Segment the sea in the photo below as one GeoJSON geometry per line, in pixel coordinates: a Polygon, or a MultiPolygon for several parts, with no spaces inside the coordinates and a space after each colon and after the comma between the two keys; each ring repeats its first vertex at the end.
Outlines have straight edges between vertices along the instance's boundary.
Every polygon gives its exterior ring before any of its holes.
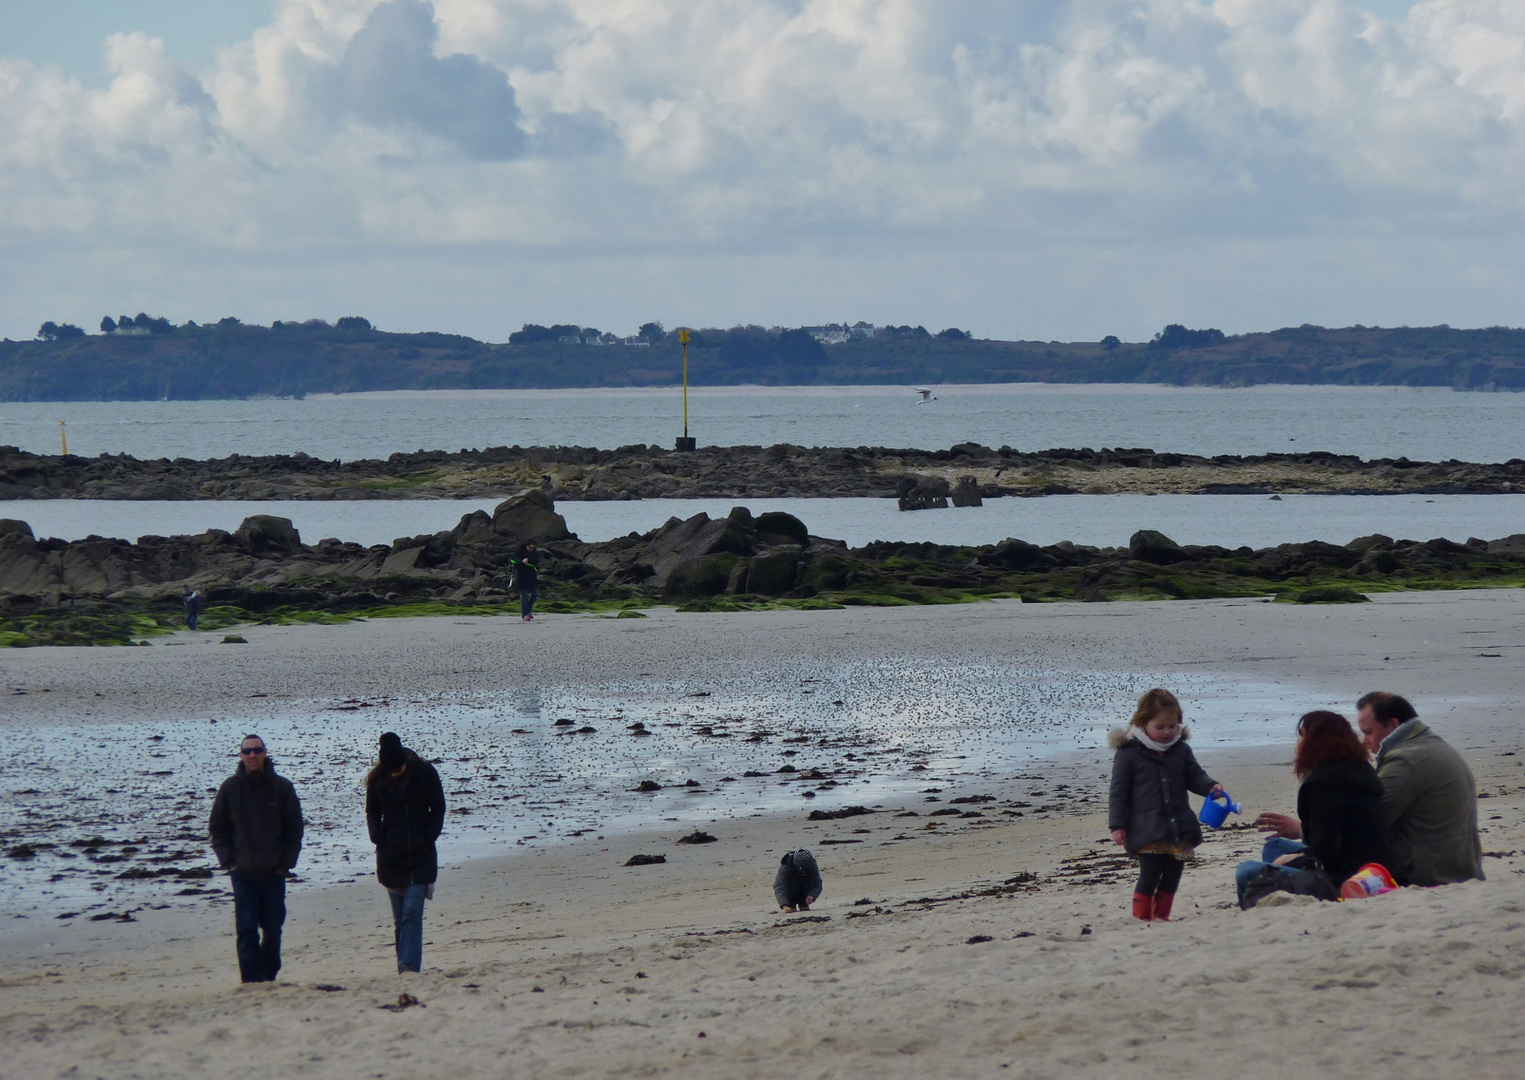
{"type": "MultiPolygon", "coordinates": [[[[1375,458],[1496,462],[1525,457],[1525,394],[1463,393],[1431,388],[1274,386],[1234,389],[1120,385],[1001,385],[931,387],[935,400],[923,405],[911,386],[690,388],[687,430],[703,445],[881,446],[940,450],[965,441],[1032,451],[1061,447],[1137,447],[1202,456],[1321,451],[1375,458]]],[[[392,453],[505,446],[669,446],[684,429],[680,389],[434,391],[320,395],[300,399],[0,404],[0,442],[38,453],[56,452],[65,436],[73,454],[195,459],[304,452],[323,459],[385,458],[392,453]]],[[[1372,532],[1408,539],[1492,539],[1525,531],[1525,495],[1471,496],[1182,496],[1080,496],[990,500],[983,508],[900,513],[889,499],[665,499],[618,503],[562,503],[558,508],[581,539],[596,541],[660,526],[670,517],[727,513],[732,505],[794,513],[815,533],[859,545],[874,540],[983,544],[1014,536],[1036,543],[1124,544],[1136,528],[1155,528],[1183,543],[1263,546],[1314,539],[1340,544],[1372,532]]],[[[463,514],[495,505],[488,501],[162,503],[117,501],[0,503],[0,516],[27,520],[37,535],[68,539],[199,533],[208,528],[234,529],[245,516],[262,512],[290,518],[308,541],[331,537],[371,545],[452,527],[463,514]]]]}
{"type": "MultiPolygon", "coordinates": [[[[932,387],[935,400],[923,405],[911,386],[694,388],[688,393],[688,433],[702,445],[878,446],[937,449],[968,441],[1029,451],[1063,447],[1147,447],[1163,452],[1210,455],[1320,450],[1369,458],[1498,462],[1525,456],[1525,394],[1456,392],[1432,388],[1272,386],[1236,389],[1117,385],[1000,384],[932,387]]],[[[57,453],[63,420],[72,454],[126,453],[141,458],[207,458],[304,452],[323,459],[375,458],[423,449],[455,450],[496,446],[670,446],[685,429],[680,389],[389,392],[233,401],[0,403],[0,443],[39,453],[57,453]]]]}

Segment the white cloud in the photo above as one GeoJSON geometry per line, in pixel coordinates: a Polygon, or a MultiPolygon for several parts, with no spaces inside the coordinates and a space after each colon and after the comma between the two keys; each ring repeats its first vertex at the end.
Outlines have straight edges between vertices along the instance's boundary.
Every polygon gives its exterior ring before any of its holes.
{"type": "MultiPolygon", "coordinates": [[[[1339,0],[561,0],[282,0],[270,25],[195,72],[143,35],[117,35],[105,43],[111,78],[98,89],[19,59],[0,60],[0,246],[8,266],[0,323],[17,335],[44,317],[85,318],[69,301],[115,310],[124,285],[97,268],[135,259],[155,269],[140,280],[178,294],[129,302],[186,317],[241,302],[248,317],[295,317],[284,291],[239,290],[237,260],[278,264],[325,304],[355,307],[380,287],[414,323],[500,334],[518,318],[625,319],[632,304],[694,305],[690,319],[792,321],[852,313],[819,306],[865,300],[843,275],[887,285],[874,295],[925,296],[944,318],[992,334],[1097,332],[1096,293],[1108,291],[1134,334],[1211,296],[1229,308],[1205,318],[1230,327],[1266,318],[1298,323],[1346,298],[1344,321],[1411,321],[1381,310],[1396,261],[1411,260],[1419,295],[1458,308],[1449,320],[1521,321],[1512,309],[1480,314],[1523,282],[1478,288],[1492,245],[1524,233],[1525,6],[1511,0],[1425,0],[1401,22],[1383,21],[1339,0]],[[542,303],[561,296],[561,313],[504,306],[465,325],[447,322],[468,265],[482,297],[509,284],[542,303]],[[999,300],[991,266],[1027,283],[1028,260],[1054,260],[1043,316],[999,300]],[[891,277],[898,256],[906,274],[948,274],[949,261],[985,268],[956,290],[891,277]],[[769,290],[732,260],[762,256],[798,280],[769,290]],[[1340,270],[1335,293],[1290,278],[1308,258],[1340,270]],[[1434,289],[1436,245],[1449,245],[1464,268],[1434,289]],[[668,268],[612,298],[633,259],[668,268]],[[550,296],[521,286],[535,265],[565,286],[550,296]],[[1238,272],[1259,297],[1237,303],[1218,287],[1238,272]],[[69,259],[78,267],[73,296],[53,293],[69,259]],[[554,268],[581,264],[589,290],[554,268]],[[788,310],[750,311],[763,294],[788,310]],[[1142,287],[1152,260],[1171,269],[1142,287]]],[[[936,322],[938,314],[882,311],[866,316],[936,322]]]]}

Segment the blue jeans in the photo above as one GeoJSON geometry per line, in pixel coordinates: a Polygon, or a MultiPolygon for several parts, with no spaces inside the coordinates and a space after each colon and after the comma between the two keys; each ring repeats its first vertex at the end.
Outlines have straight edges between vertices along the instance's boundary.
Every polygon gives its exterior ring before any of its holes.
{"type": "Polygon", "coordinates": [[[429,887],[426,883],[406,886],[401,892],[388,891],[393,913],[394,925],[394,934],[398,971],[421,971],[423,936],[422,924],[426,897],[429,887]]]}
{"type": "Polygon", "coordinates": [[[521,616],[529,616],[533,614],[533,608],[538,599],[538,584],[533,586],[521,589],[521,616]]]}
{"type": "Polygon", "coordinates": [[[230,874],[235,906],[236,948],[242,982],[274,981],[281,966],[280,951],[282,927],[285,917],[285,875],[279,872],[265,879],[250,879],[236,872],[230,874]]]}
{"type": "Polygon", "coordinates": [[[1242,906],[1248,882],[1256,876],[1263,867],[1269,866],[1277,870],[1284,870],[1289,868],[1274,866],[1275,860],[1284,855],[1305,853],[1308,849],[1302,841],[1279,837],[1271,837],[1263,846],[1260,860],[1250,860],[1240,863],[1236,870],[1236,887],[1239,900],[1242,906]]]}

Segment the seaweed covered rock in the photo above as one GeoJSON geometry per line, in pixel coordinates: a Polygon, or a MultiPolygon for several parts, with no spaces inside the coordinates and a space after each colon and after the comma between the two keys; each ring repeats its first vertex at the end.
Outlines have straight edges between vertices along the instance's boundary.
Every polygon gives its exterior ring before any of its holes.
{"type": "Polygon", "coordinates": [[[970,475],[961,476],[952,490],[951,500],[953,507],[975,507],[982,506],[982,499],[979,484],[975,477],[970,475]]]}
{"type": "Polygon", "coordinates": [[[921,477],[902,480],[900,485],[899,510],[904,511],[944,508],[948,507],[949,484],[947,480],[941,477],[921,477]]]}
{"type": "Polygon", "coordinates": [[[745,585],[745,592],[770,596],[783,595],[795,588],[802,549],[796,545],[782,545],[771,550],[767,553],[753,557],[749,562],[745,585]]]}
{"type": "Polygon", "coordinates": [[[520,542],[532,538],[542,543],[568,539],[572,535],[567,529],[564,518],[555,512],[553,499],[544,492],[536,489],[526,489],[499,504],[493,512],[492,529],[497,534],[520,542]]]}
{"type": "Polygon", "coordinates": [[[1046,554],[1043,549],[1035,545],[1016,538],[1008,538],[989,550],[980,553],[975,560],[983,565],[1014,571],[1025,571],[1054,565],[1056,561],[1052,556],[1046,554]]]}
{"type": "Polygon", "coordinates": [[[802,547],[809,543],[808,530],[804,523],[794,515],[779,511],[770,511],[757,516],[755,520],[755,527],[760,538],[767,540],[773,537],[784,537],[789,541],[802,547]]]}
{"type": "Polygon", "coordinates": [[[1179,545],[1162,533],[1154,530],[1138,530],[1130,539],[1128,553],[1130,559],[1162,565],[1168,565],[1191,560],[1192,556],[1179,545]]]}
{"type": "Polygon", "coordinates": [[[265,515],[256,515],[245,518],[233,535],[239,545],[253,554],[287,554],[299,551],[302,546],[299,532],[288,518],[265,515]]]}

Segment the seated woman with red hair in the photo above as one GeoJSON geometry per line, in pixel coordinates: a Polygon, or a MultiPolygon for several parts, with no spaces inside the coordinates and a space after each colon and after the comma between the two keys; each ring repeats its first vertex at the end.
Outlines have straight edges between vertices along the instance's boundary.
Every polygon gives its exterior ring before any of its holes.
{"type": "Polygon", "coordinates": [[[1316,711],[1305,714],[1298,722],[1298,738],[1293,766],[1300,783],[1296,818],[1274,813],[1261,814],[1256,823],[1262,830],[1278,834],[1265,843],[1261,860],[1242,862],[1235,873],[1240,903],[1244,905],[1246,885],[1265,867],[1281,868],[1322,869],[1337,887],[1367,863],[1386,863],[1387,839],[1382,800],[1383,786],[1358,735],[1343,715],[1328,711],[1316,711]]]}

